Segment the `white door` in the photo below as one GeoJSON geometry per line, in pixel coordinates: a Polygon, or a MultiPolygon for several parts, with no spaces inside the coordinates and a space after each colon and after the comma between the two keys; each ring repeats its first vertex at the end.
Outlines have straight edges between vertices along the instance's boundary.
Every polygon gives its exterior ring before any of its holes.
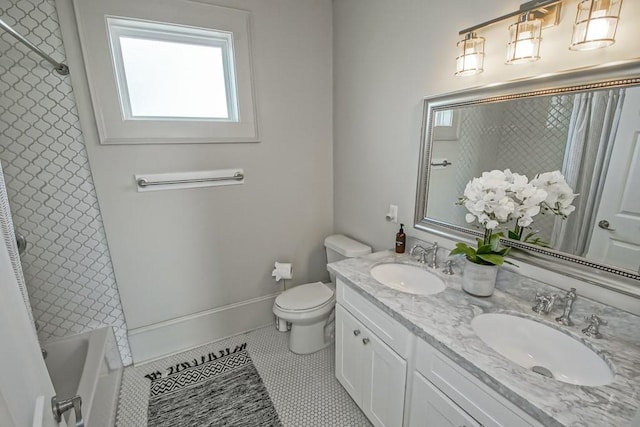
{"type": "Polygon", "coordinates": [[[629,88],[626,93],[622,112],[601,201],[587,257],[591,259],[636,271],[640,271],[640,185],[640,115],[640,88],[629,88]]]}
{"type": "MultiPolygon", "coordinates": [[[[4,427],[54,427],[59,425],[53,418],[50,401],[55,392],[42,357],[40,347],[14,276],[7,249],[3,243],[5,235],[0,240],[0,385],[0,425],[4,427]],[[41,409],[36,420],[34,414],[37,400],[41,409]]],[[[64,421],[60,425],[66,426],[64,421]]]]}
{"type": "Polygon", "coordinates": [[[433,385],[423,376],[417,372],[413,373],[413,389],[409,415],[409,427],[457,427],[461,426],[470,427],[482,427],[479,423],[433,385]]]}

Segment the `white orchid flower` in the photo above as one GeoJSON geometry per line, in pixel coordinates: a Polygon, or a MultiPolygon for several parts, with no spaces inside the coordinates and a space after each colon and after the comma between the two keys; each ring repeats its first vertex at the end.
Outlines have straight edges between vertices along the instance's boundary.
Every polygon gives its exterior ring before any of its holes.
{"type": "Polygon", "coordinates": [[[575,207],[571,205],[577,194],[574,194],[572,188],[567,184],[563,175],[558,170],[537,175],[531,182],[531,183],[547,192],[547,196],[544,201],[551,211],[557,215],[567,216],[575,210],[575,207]]]}

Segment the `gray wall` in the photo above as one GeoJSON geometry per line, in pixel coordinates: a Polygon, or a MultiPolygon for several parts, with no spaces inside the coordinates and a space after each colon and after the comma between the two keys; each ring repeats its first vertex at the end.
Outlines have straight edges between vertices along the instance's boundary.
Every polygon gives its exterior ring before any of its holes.
{"type": "MultiPolygon", "coordinates": [[[[639,2],[625,2],[615,44],[611,48],[588,52],[568,51],[577,0],[563,2],[564,9],[560,25],[543,32],[542,59],[534,63],[508,66],[504,64],[508,21],[483,30],[481,35],[486,37],[485,71],[478,76],[454,77],[456,46],[459,30],[518,9],[520,2],[516,0],[492,0],[482,1],[454,0],[436,3],[420,0],[350,0],[334,2],[334,220],[336,231],[348,233],[371,244],[377,250],[392,247],[397,226],[384,220],[389,202],[399,206],[399,222],[413,224],[420,138],[422,100],[424,96],[431,96],[472,87],[624,59],[638,57],[634,17],[640,13],[639,2]]],[[[411,235],[433,240],[433,236],[408,227],[411,235]]]]}
{"type": "MultiPolygon", "coordinates": [[[[266,2],[259,0],[220,0],[216,4],[250,11],[253,65],[260,134],[260,143],[105,145],[99,144],[85,83],[80,72],[72,76],[88,153],[128,327],[135,362],[199,344],[215,338],[272,323],[272,299],[283,288],[271,276],[275,260],[294,263],[292,285],[328,279],[323,239],[332,232],[332,12],[330,0],[277,0],[266,2]],[[138,193],[134,174],[212,170],[242,167],[246,177],[243,185],[138,193]]],[[[68,42],[74,35],[63,32],[71,64],[80,64],[77,42],[68,42]]]]}
{"type": "MultiPolygon", "coordinates": [[[[114,326],[123,362],[128,365],[132,361],[127,336],[127,330],[112,266],[104,230],[69,77],[58,76],[50,67],[4,31],[0,31],[0,160],[4,169],[14,224],[17,230],[28,238],[29,246],[21,260],[34,315],[39,326],[39,338],[43,340],[75,334],[108,325],[114,326]]],[[[2,19],[54,58],[62,61],[65,56],[53,1],[31,0],[3,1],[1,3],[2,19]]]]}
{"type": "MultiPolygon", "coordinates": [[[[77,122],[89,110],[71,90],[69,77],[58,76],[3,32],[0,36],[3,91],[0,120],[2,144],[0,155],[5,169],[17,228],[26,234],[32,244],[25,258],[25,270],[35,314],[42,326],[41,338],[67,335],[109,324],[116,326],[125,363],[132,362],[126,331],[158,324],[174,324],[176,318],[192,319],[202,313],[272,295],[283,288],[270,277],[274,261],[294,262],[294,277],[288,286],[328,278],[322,239],[332,232],[332,17],[330,0],[292,1],[223,0],[215,3],[252,12],[253,59],[261,141],[253,144],[192,144],[172,146],[100,146],[77,122]],[[198,189],[140,194],[135,191],[133,173],[219,169],[231,167],[244,167],[247,182],[241,186],[198,189]],[[123,311],[130,324],[125,325],[123,311]]],[[[6,20],[51,55],[61,59],[72,50],[63,50],[53,1],[22,0],[3,5],[6,20]]],[[[255,319],[271,318],[270,308],[262,304],[260,313],[249,313],[255,319]]],[[[171,337],[159,339],[169,344],[162,352],[180,350],[171,346],[171,337]]],[[[222,324],[233,324],[237,315],[218,320],[222,324]]]]}

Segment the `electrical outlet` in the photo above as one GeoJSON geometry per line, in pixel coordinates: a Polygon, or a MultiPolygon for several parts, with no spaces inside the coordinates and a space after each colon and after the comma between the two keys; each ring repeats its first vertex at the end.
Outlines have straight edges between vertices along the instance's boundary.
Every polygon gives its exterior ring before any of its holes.
{"type": "Polygon", "coordinates": [[[394,205],[390,204],[388,212],[386,216],[386,220],[389,222],[397,223],[398,221],[398,205],[394,205]]]}

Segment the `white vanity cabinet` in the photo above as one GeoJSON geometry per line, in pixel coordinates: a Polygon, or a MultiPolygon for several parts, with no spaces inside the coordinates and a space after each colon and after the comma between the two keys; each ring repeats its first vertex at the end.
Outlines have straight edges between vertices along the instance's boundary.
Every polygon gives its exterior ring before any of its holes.
{"type": "Polygon", "coordinates": [[[539,423],[426,342],[412,334],[408,329],[376,306],[362,295],[338,279],[337,283],[336,328],[336,377],[369,419],[375,426],[402,427],[543,427],[539,423]]]}
{"type": "Polygon", "coordinates": [[[406,359],[413,341],[413,337],[406,328],[374,306],[358,293],[338,281],[337,287],[336,326],[336,377],[369,419],[376,426],[397,427],[403,425],[403,418],[407,369],[406,359]]]}
{"type": "Polygon", "coordinates": [[[409,427],[481,427],[481,425],[454,402],[437,388],[418,371],[414,371],[412,381],[413,383],[411,401],[409,407],[409,427]]]}
{"type": "Polygon", "coordinates": [[[542,427],[542,425],[511,403],[496,393],[434,348],[422,340],[417,340],[414,358],[415,364],[412,380],[411,402],[408,408],[408,426],[413,427],[444,427],[449,426],[482,427],[542,427]]]}

